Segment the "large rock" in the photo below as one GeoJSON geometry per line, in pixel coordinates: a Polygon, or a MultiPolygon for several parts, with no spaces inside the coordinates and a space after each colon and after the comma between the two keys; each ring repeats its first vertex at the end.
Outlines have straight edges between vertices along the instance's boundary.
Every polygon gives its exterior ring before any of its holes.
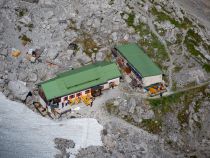
{"type": "Polygon", "coordinates": [[[55,59],[58,55],[58,51],[56,49],[52,48],[51,48],[47,50],[47,55],[51,60],[55,59]]]}
{"type": "Polygon", "coordinates": [[[113,40],[116,41],[118,39],[117,32],[113,32],[112,35],[111,35],[113,40]]]}
{"type": "Polygon", "coordinates": [[[31,82],[36,82],[38,79],[38,77],[36,73],[30,73],[28,77],[28,81],[31,82]]]}
{"type": "Polygon", "coordinates": [[[75,147],[75,144],[73,140],[70,140],[62,138],[55,138],[54,141],[55,144],[63,148],[68,148],[66,149],[73,148],[75,147]]]}
{"type": "Polygon", "coordinates": [[[129,111],[130,113],[134,113],[136,105],[136,100],[133,98],[132,97],[129,101],[129,107],[130,107],[129,111]]]}
{"type": "Polygon", "coordinates": [[[55,2],[52,0],[40,0],[39,3],[41,7],[50,8],[56,7],[55,6],[55,2]]]}
{"type": "Polygon", "coordinates": [[[31,23],[32,21],[30,16],[28,15],[24,16],[18,21],[26,25],[32,24],[31,23]]]}
{"type": "Polygon", "coordinates": [[[98,52],[96,55],[96,61],[103,61],[105,58],[106,57],[104,53],[102,52],[98,52]]]}
{"type": "Polygon", "coordinates": [[[45,18],[47,19],[51,19],[54,15],[53,11],[48,11],[47,13],[46,11],[45,18]]]}
{"type": "Polygon", "coordinates": [[[87,55],[84,53],[82,55],[78,56],[78,59],[77,59],[80,63],[84,65],[91,62],[91,58],[87,55]]]}
{"type": "Polygon", "coordinates": [[[40,1],[38,0],[21,0],[23,1],[31,3],[38,3],[40,1]]]}
{"type": "Polygon", "coordinates": [[[0,32],[1,34],[4,30],[4,26],[3,23],[0,23],[0,32]]]}
{"type": "Polygon", "coordinates": [[[8,84],[8,88],[12,93],[15,97],[23,101],[24,100],[25,100],[27,95],[29,92],[29,90],[24,83],[24,82],[17,80],[19,81],[10,81],[8,84]]]}

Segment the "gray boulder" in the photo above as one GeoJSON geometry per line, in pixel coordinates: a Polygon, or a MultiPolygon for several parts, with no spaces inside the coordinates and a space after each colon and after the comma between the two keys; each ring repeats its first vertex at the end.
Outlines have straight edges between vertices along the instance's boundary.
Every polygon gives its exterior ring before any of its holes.
{"type": "Polygon", "coordinates": [[[38,79],[38,77],[36,73],[30,73],[28,77],[28,81],[31,82],[36,82],[38,79]]]}
{"type": "Polygon", "coordinates": [[[0,32],[1,34],[4,30],[4,26],[3,23],[0,23],[0,32]]]}
{"type": "Polygon", "coordinates": [[[96,61],[103,61],[105,58],[105,54],[102,52],[98,52],[96,55],[96,61]]]}
{"type": "Polygon", "coordinates": [[[21,0],[23,1],[31,3],[38,3],[40,1],[38,0],[21,0]]]}
{"type": "Polygon", "coordinates": [[[51,60],[55,59],[58,55],[58,51],[56,49],[52,48],[47,50],[47,55],[51,60]]]}
{"type": "Polygon", "coordinates": [[[18,21],[26,25],[32,24],[31,23],[32,21],[30,16],[26,15],[27,16],[24,16],[18,21]]]}
{"type": "Polygon", "coordinates": [[[15,97],[23,101],[24,99],[25,101],[26,97],[29,92],[29,90],[24,83],[24,82],[18,80],[16,81],[10,81],[8,84],[8,88],[15,97]]]}
{"type": "Polygon", "coordinates": [[[133,98],[132,97],[129,101],[129,107],[130,107],[129,111],[130,113],[134,113],[136,105],[136,100],[133,98]]]}
{"type": "Polygon", "coordinates": [[[39,5],[42,7],[47,8],[51,8],[55,7],[55,2],[52,0],[39,0],[39,5]]]}

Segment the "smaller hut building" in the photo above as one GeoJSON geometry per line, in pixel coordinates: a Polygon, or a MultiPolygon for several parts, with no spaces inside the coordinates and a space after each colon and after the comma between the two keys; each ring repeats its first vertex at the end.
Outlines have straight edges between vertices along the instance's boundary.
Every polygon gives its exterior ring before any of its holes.
{"type": "Polygon", "coordinates": [[[149,58],[147,54],[145,54],[144,50],[141,48],[136,44],[130,43],[132,44],[127,44],[116,46],[112,51],[113,55],[115,58],[117,63],[124,73],[125,74],[131,77],[136,82],[138,82],[138,86],[140,85],[146,89],[146,90],[150,90],[157,94],[167,90],[166,89],[163,84],[164,82],[162,78],[163,74],[159,67],[149,58]],[[155,88],[157,87],[157,91],[153,88],[155,88]]]}

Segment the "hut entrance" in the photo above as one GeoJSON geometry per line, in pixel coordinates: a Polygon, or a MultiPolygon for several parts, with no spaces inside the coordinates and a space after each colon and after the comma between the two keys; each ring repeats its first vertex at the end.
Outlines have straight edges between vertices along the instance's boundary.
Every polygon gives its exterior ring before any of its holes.
{"type": "Polygon", "coordinates": [[[101,92],[103,87],[101,86],[96,86],[92,88],[91,89],[91,93],[93,97],[96,97],[101,95],[102,93],[101,92]]]}

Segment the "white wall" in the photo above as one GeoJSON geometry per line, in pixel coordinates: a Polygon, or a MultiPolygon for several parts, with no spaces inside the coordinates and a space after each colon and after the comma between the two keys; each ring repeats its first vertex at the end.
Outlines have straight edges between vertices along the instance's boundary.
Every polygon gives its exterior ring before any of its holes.
{"type": "Polygon", "coordinates": [[[45,106],[47,106],[45,102],[41,97],[40,95],[39,97],[39,101],[41,105],[45,108],[47,107],[45,106]]]}
{"type": "Polygon", "coordinates": [[[109,79],[108,83],[113,82],[117,85],[119,85],[120,81],[120,79],[118,78],[110,80],[109,79]]]}
{"type": "Polygon", "coordinates": [[[118,78],[110,80],[105,84],[103,86],[105,87],[102,89],[106,90],[104,89],[109,89],[110,88],[109,85],[110,82],[114,82],[116,84],[114,85],[119,85],[120,81],[120,79],[118,78]]]}
{"type": "Polygon", "coordinates": [[[153,84],[160,82],[162,82],[162,75],[158,75],[156,76],[145,77],[142,79],[143,83],[144,88],[145,87],[150,85],[153,84]]]}

